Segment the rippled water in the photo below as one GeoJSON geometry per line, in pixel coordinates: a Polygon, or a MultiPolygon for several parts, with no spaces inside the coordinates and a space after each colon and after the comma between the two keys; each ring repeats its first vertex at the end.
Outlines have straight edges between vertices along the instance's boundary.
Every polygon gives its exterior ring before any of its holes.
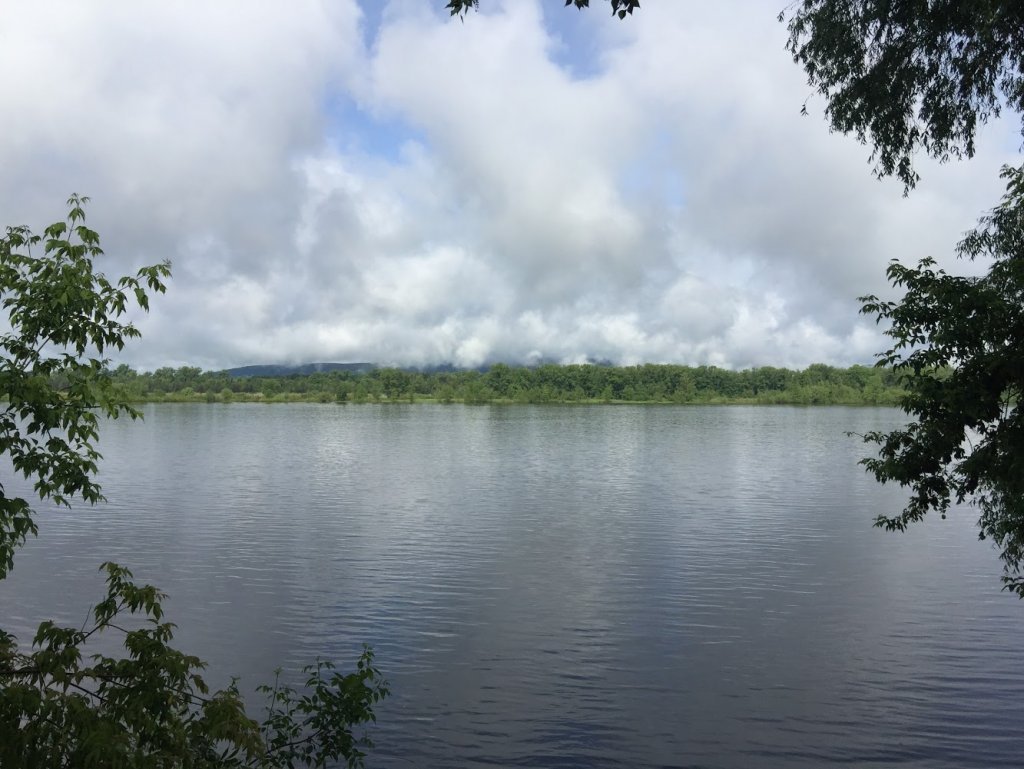
{"type": "Polygon", "coordinates": [[[147,407],[144,424],[117,421],[104,428],[102,481],[109,503],[95,509],[44,510],[40,536],[17,556],[14,575],[0,585],[0,624],[26,638],[41,618],[81,623],[82,606],[100,597],[99,562],[115,559],[167,591],[180,646],[209,660],[214,681],[241,674],[243,689],[268,679],[277,665],[296,667],[318,655],[353,661],[363,641],[372,643],[394,693],[379,709],[371,767],[589,766],[682,767],[1019,767],[1023,762],[1024,684],[1020,647],[1024,604],[999,590],[999,564],[988,543],[977,542],[969,508],[895,536],[871,528],[872,517],[901,507],[900,491],[877,486],[856,464],[865,447],[843,434],[893,426],[902,415],[883,409],[731,407],[516,407],[185,404],[147,407]]]}

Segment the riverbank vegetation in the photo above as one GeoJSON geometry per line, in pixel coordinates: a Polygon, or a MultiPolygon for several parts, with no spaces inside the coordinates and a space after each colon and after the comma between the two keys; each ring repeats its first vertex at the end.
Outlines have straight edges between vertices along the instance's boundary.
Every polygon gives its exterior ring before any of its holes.
{"type": "Polygon", "coordinates": [[[378,402],[505,403],[633,403],[850,405],[898,405],[904,392],[893,369],[858,365],[842,369],[816,363],[803,370],[766,367],[735,371],[710,366],[646,365],[619,367],[586,364],[519,367],[497,364],[485,370],[449,370],[425,372],[382,367],[363,372],[336,371],[278,376],[237,376],[225,371],[203,371],[196,367],[162,368],[152,372],[137,372],[123,365],[111,372],[114,385],[132,402],[229,402],[238,401],[289,402],[294,401],[356,403],[378,402]]]}

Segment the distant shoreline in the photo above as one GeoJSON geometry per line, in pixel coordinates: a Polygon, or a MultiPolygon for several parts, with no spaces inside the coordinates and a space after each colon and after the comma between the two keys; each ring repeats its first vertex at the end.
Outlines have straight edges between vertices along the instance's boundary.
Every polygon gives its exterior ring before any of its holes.
{"type": "Polygon", "coordinates": [[[443,401],[432,398],[417,398],[413,400],[335,401],[304,397],[294,398],[279,398],[244,397],[225,400],[194,397],[187,399],[169,397],[160,399],[131,400],[132,405],[196,404],[205,405],[226,405],[239,404],[268,406],[287,404],[330,405],[342,407],[381,406],[387,407],[432,405],[453,406],[500,406],[515,407],[538,406],[606,406],[697,407],[724,406],[791,407],[814,408],[845,407],[854,408],[900,408],[900,403],[838,402],[816,402],[812,403],[779,401],[762,401],[749,399],[678,402],[668,401],[652,401],[554,400],[534,403],[526,401],[516,401],[507,399],[468,403],[462,400],[443,401]]]}
{"type": "Polygon", "coordinates": [[[899,374],[889,368],[854,366],[845,369],[816,364],[800,371],[770,367],[734,371],[715,367],[654,364],[620,367],[581,364],[516,367],[498,364],[487,369],[425,372],[391,368],[376,368],[362,371],[338,370],[265,376],[237,376],[228,371],[207,372],[190,367],[138,373],[123,365],[110,372],[113,384],[125,398],[135,403],[186,402],[235,402],[402,403],[526,404],[775,405],[899,406],[904,395],[899,374]]]}

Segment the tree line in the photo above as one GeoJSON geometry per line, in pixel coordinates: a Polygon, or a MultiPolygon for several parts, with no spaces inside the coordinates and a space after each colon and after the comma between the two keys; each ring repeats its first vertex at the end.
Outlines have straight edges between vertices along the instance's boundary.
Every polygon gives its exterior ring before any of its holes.
{"type": "Polygon", "coordinates": [[[237,376],[225,371],[204,371],[198,367],[159,368],[151,372],[137,372],[123,364],[111,372],[112,381],[124,396],[134,402],[186,401],[215,402],[248,401],[278,402],[300,401],[355,403],[431,401],[445,403],[661,403],[694,404],[736,403],[816,405],[898,405],[904,393],[899,376],[892,368],[855,365],[844,369],[817,363],[802,370],[762,367],[736,371],[716,367],[657,364],[610,366],[587,364],[549,364],[533,367],[496,364],[484,370],[424,371],[380,367],[366,372],[335,371],[277,376],[237,376]]]}

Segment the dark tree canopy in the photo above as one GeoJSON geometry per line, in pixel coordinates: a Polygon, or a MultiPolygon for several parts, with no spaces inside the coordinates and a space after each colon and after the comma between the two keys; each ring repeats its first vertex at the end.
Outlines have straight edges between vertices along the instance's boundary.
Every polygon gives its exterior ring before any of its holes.
{"type": "Polygon", "coordinates": [[[1019,113],[1024,109],[1024,3],[1019,0],[804,0],[795,4],[788,21],[789,37],[787,48],[808,75],[809,82],[826,98],[826,116],[834,130],[854,135],[870,147],[878,176],[896,175],[909,190],[919,180],[911,159],[919,149],[942,161],[974,155],[977,128],[1007,107],[1019,113]]]}

